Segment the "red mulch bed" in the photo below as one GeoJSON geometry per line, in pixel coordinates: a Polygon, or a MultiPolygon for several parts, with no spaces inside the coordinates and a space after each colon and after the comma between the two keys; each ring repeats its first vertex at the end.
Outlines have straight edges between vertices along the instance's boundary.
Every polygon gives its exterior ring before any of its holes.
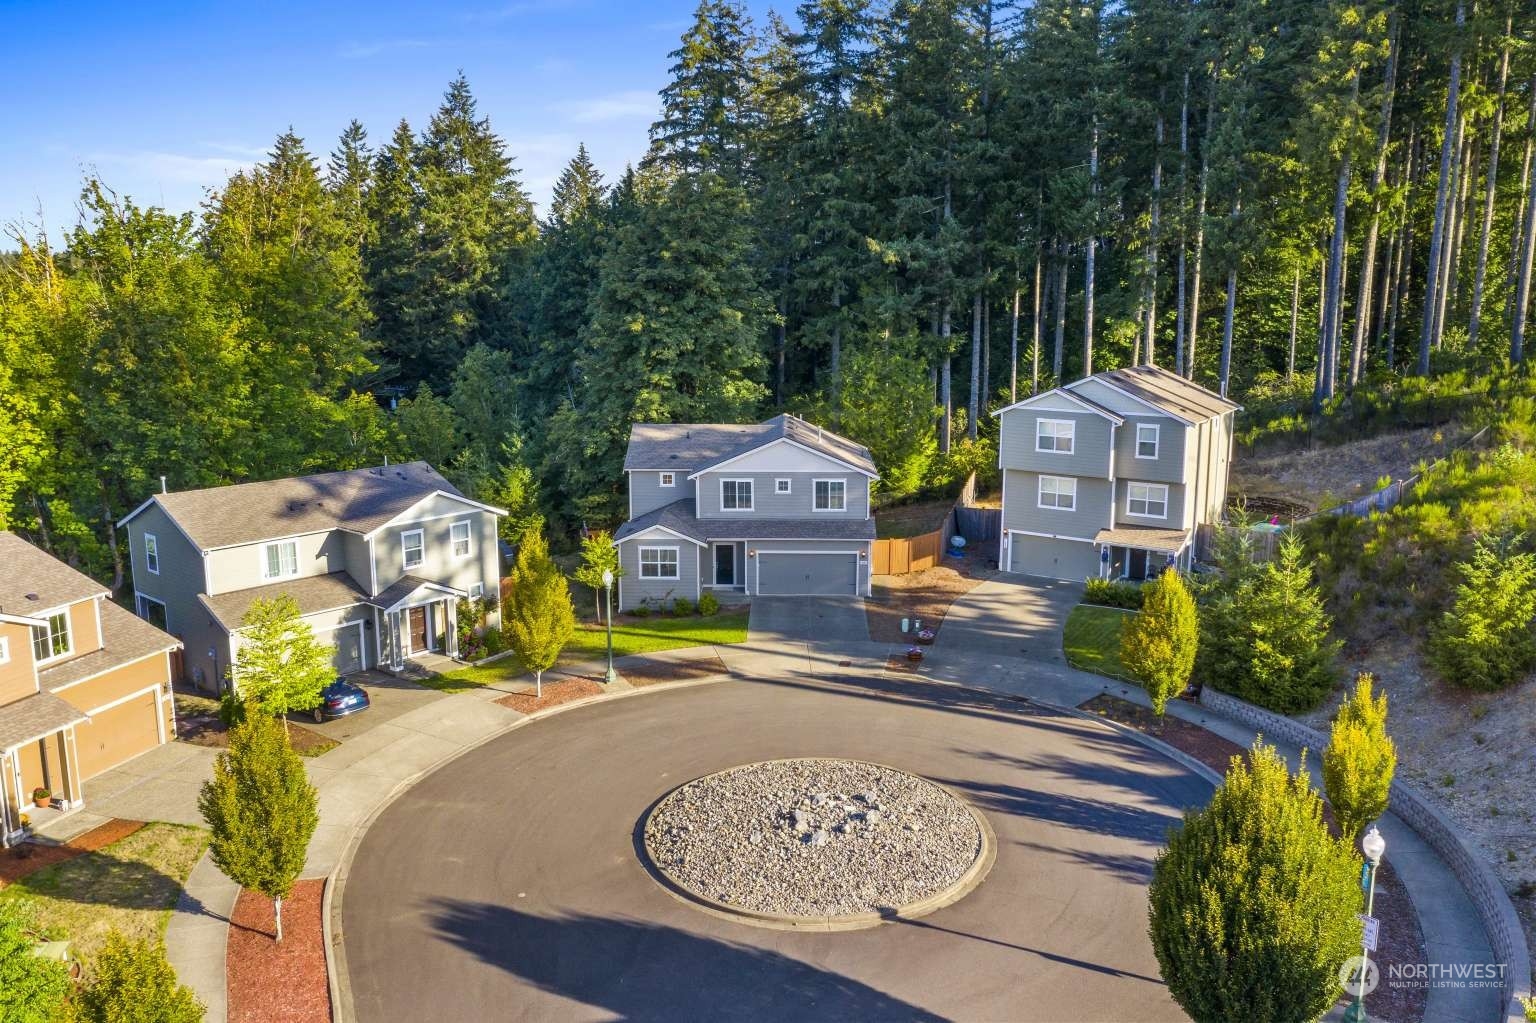
{"type": "Polygon", "coordinates": [[[683,681],[725,675],[730,671],[717,655],[709,656],[679,660],[647,660],[622,671],[623,679],[633,686],[640,687],[667,682],[683,681]]]}
{"type": "Polygon", "coordinates": [[[536,698],[533,692],[514,694],[499,698],[495,702],[514,711],[527,714],[602,693],[605,689],[599,682],[582,676],[574,676],[544,684],[542,698],[536,698]]]}
{"type": "Polygon", "coordinates": [[[42,869],[100,849],[132,834],[144,826],[144,822],[115,818],[61,845],[52,845],[35,842],[26,842],[12,848],[4,857],[0,857],[0,888],[42,869]]]}
{"type": "Polygon", "coordinates": [[[282,943],[275,942],[272,900],[250,891],[241,891],[231,916],[226,963],[230,1023],[328,1023],[332,1020],[322,922],[324,879],[297,881],[291,897],[283,902],[284,936],[282,943]]]}
{"type": "MultiPolygon", "coordinates": [[[[1422,964],[1427,961],[1424,939],[1410,895],[1385,858],[1378,872],[1374,913],[1380,921],[1380,945],[1370,958],[1380,967],[1381,985],[1366,999],[1371,1018],[1388,1019],[1398,1023],[1418,1023],[1424,1019],[1427,989],[1404,980],[1393,986],[1389,968],[1392,964],[1422,964]]],[[[1164,718],[1160,723],[1150,709],[1104,693],[1081,704],[1079,709],[1090,711],[1154,736],[1225,775],[1232,755],[1246,756],[1247,750],[1192,723],[1175,718],[1164,718]]],[[[1324,805],[1325,820],[1336,832],[1330,806],[1324,805]]]]}

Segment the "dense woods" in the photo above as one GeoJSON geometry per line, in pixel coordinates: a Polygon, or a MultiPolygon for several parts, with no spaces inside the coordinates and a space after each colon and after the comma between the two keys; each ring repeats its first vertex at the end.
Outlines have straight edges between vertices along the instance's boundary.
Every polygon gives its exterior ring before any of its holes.
{"type": "Polygon", "coordinates": [[[262,164],[219,185],[196,215],[145,207],[92,178],[83,187],[80,221],[59,246],[22,226],[0,263],[0,522],[110,580],[125,570],[109,524],[161,485],[182,488],[421,456],[477,494],[550,517],[558,543],[622,517],[621,453],[632,420],[746,420],[788,407],[865,440],[881,464],[889,500],[990,462],[991,411],[1014,398],[1100,368],[1155,362],[1262,409],[1328,416],[1394,392],[1402,378],[1500,372],[1525,357],[1536,225],[1532,188],[1536,111],[1536,18],[1525,3],[1164,0],[1006,2],[814,0],[755,25],[737,3],[705,0],[675,52],[645,161],[606,182],[582,149],[573,155],[542,218],[536,216],[508,151],[461,76],[427,125],[347,126],[327,159],[285,133],[262,164]]]}

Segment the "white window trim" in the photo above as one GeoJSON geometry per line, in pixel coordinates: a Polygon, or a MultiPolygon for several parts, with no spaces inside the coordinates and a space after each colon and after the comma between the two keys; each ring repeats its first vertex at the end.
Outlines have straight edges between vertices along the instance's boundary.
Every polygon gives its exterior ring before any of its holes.
{"type": "Polygon", "coordinates": [[[1141,423],[1136,425],[1134,457],[1143,460],[1156,460],[1160,453],[1160,425],[1141,423]],[[1142,430],[1152,430],[1153,453],[1149,455],[1141,455],[1142,430]]]}
{"type": "Polygon", "coordinates": [[[1128,481],[1126,492],[1126,507],[1125,514],[1131,517],[1156,520],[1166,520],[1168,516],[1169,499],[1168,486],[1164,484],[1128,481]],[[1148,488],[1148,496],[1144,499],[1144,504],[1150,505],[1156,502],[1151,499],[1150,492],[1160,490],[1162,495],[1161,502],[1163,509],[1163,513],[1158,515],[1134,512],[1130,510],[1132,488],[1143,487],[1148,488]]]}
{"type": "Polygon", "coordinates": [[[843,478],[821,478],[813,480],[812,501],[812,513],[833,513],[837,514],[846,513],[848,508],[847,491],[847,480],[843,478]],[[817,485],[823,482],[843,484],[843,506],[839,508],[817,508],[817,485]]]}
{"type": "Polygon", "coordinates": [[[719,482],[719,508],[722,513],[752,513],[755,509],[755,481],[750,478],[721,478],[719,482]],[[727,508],[724,503],[724,491],[726,483],[745,483],[749,486],[750,500],[749,506],[743,507],[727,508]]]}
{"type": "Polygon", "coordinates": [[[425,552],[424,531],[419,529],[401,531],[402,568],[407,570],[419,567],[425,563],[425,552]],[[413,536],[417,538],[419,550],[419,560],[413,564],[409,560],[409,547],[407,540],[413,536]]]}
{"type": "MultiPolygon", "coordinates": [[[[1041,417],[1036,420],[1035,452],[1063,455],[1071,455],[1075,453],[1075,420],[1066,420],[1041,417]],[[1046,448],[1041,446],[1041,427],[1048,424],[1053,425],[1064,425],[1069,427],[1067,438],[1070,446],[1065,450],[1055,447],[1046,448]]],[[[1053,440],[1057,438],[1053,432],[1053,440]]]]}
{"type": "Polygon", "coordinates": [[[165,620],[169,625],[168,608],[166,602],[139,592],[135,590],[135,612],[138,617],[147,621],[147,616],[144,612],[144,606],[151,603],[159,605],[166,616],[165,620]]]}
{"type": "MultiPolygon", "coordinates": [[[[43,613],[37,617],[50,623],[47,628],[48,634],[48,648],[52,650],[52,640],[54,635],[51,625],[52,618],[62,616],[65,620],[65,637],[67,641],[66,647],[62,652],[42,658],[36,657],[35,643],[33,651],[35,666],[39,667],[71,656],[74,652],[74,631],[72,619],[67,606],[61,609],[43,613]]],[[[36,626],[31,631],[36,632],[36,626]]]]}
{"type": "Polygon", "coordinates": [[[669,471],[659,472],[659,486],[663,488],[668,488],[675,487],[676,483],[676,476],[675,472],[669,471]]]}
{"type": "Polygon", "coordinates": [[[461,519],[450,524],[450,549],[452,556],[455,560],[463,560],[473,557],[474,551],[473,546],[473,525],[471,519],[461,519]],[[466,532],[466,551],[460,555],[457,550],[458,541],[454,536],[454,530],[462,525],[466,532]]]}
{"type": "Polygon", "coordinates": [[[468,592],[470,599],[478,599],[483,598],[484,592],[484,585],[480,582],[476,582],[469,585],[468,592]]]}
{"type": "MultiPolygon", "coordinates": [[[[1077,479],[1073,477],[1066,477],[1047,475],[1041,475],[1038,480],[1037,489],[1037,507],[1044,510],[1059,511],[1075,511],[1077,487],[1077,479]],[[1067,506],[1062,506],[1058,504],[1048,505],[1043,503],[1044,483],[1047,479],[1058,482],[1069,482],[1071,486],[1071,504],[1067,506]]],[[[1055,495],[1059,498],[1060,494],[1055,495]]]]}
{"type": "MultiPolygon", "coordinates": [[[[637,554],[637,577],[642,580],[661,581],[680,581],[681,560],[679,546],[667,546],[647,545],[638,547],[637,554]],[[645,565],[644,556],[647,551],[665,552],[670,551],[674,556],[674,573],[670,575],[662,575],[644,576],[644,569],[645,565]]],[[[658,568],[665,567],[665,562],[658,560],[658,568]]]]}
{"type": "Polygon", "coordinates": [[[160,575],[158,551],[158,543],[156,535],[147,532],[143,534],[145,553],[145,563],[147,571],[151,574],[160,575]]]}
{"type": "MultiPolygon", "coordinates": [[[[298,577],[300,573],[298,558],[298,546],[297,539],[269,542],[261,545],[261,577],[265,580],[278,580],[298,577]],[[285,546],[292,546],[294,550],[294,571],[289,574],[270,574],[270,562],[268,551],[273,548],[280,548],[285,546]]],[[[280,568],[282,560],[280,554],[279,559],[280,568]]]]}
{"type": "Polygon", "coordinates": [[[11,659],[9,637],[0,636],[0,665],[9,663],[11,659]]]}
{"type": "Polygon", "coordinates": [[[775,495],[786,495],[792,493],[792,478],[775,478],[775,495]]]}

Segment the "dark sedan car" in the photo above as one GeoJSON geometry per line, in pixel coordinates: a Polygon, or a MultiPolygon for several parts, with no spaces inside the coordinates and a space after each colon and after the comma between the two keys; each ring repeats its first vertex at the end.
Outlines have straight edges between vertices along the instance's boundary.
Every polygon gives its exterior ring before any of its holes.
{"type": "Polygon", "coordinates": [[[370,699],[366,691],[359,686],[344,679],[339,678],[323,690],[320,704],[313,709],[313,718],[318,723],[347,716],[368,709],[370,705],[370,699]]]}

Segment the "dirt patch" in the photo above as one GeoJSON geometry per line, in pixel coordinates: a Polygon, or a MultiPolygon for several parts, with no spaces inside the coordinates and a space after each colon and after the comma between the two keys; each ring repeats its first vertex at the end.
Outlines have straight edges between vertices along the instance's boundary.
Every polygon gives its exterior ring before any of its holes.
{"type": "Polygon", "coordinates": [[[954,506],[956,501],[952,499],[918,502],[877,509],[875,514],[877,538],[904,538],[924,535],[939,530],[954,506]]]}
{"type": "Polygon", "coordinates": [[[648,660],[624,669],[621,673],[624,680],[634,686],[641,687],[667,682],[692,680],[729,674],[729,670],[717,654],[709,656],[679,660],[648,660]]]}
{"type": "Polygon", "coordinates": [[[910,641],[910,637],[900,631],[901,619],[921,618],[924,626],[937,631],[953,601],[995,574],[976,552],[968,552],[964,558],[946,558],[944,564],[930,569],[899,575],[875,576],[872,581],[872,594],[866,601],[866,613],[871,640],[876,642],[895,643],[910,641]]]}
{"type": "Polygon", "coordinates": [[[0,887],[10,884],[46,867],[98,850],[136,832],[144,826],[144,822],[124,819],[113,819],[58,846],[35,841],[23,843],[11,849],[0,861],[0,887]]]}
{"type": "Polygon", "coordinates": [[[273,901],[251,891],[242,891],[237,898],[229,931],[226,964],[230,1023],[328,1023],[332,1019],[322,924],[324,879],[298,881],[290,897],[283,902],[284,937],[280,944],[275,938],[273,901]]]}
{"type": "Polygon", "coordinates": [[[1197,725],[1179,718],[1165,716],[1160,720],[1150,709],[1108,694],[1101,694],[1079,705],[1081,709],[1146,733],[1189,755],[1220,774],[1225,774],[1233,757],[1246,757],[1246,749],[1197,725]]]}
{"type": "Polygon", "coordinates": [[[1448,454],[1470,431],[1449,425],[1399,432],[1333,446],[1323,446],[1250,456],[1240,451],[1233,461],[1229,500],[1234,503],[1245,498],[1252,514],[1266,516],[1273,514],[1288,518],[1374,491],[1378,480],[1385,475],[1397,481],[1411,475],[1420,461],[1431,462],[1448,454]]]}
{"type": "Polygon", "coordinates": [[[544,684],[542,697],[536,697],[534,692],[512,694],[499,698],[494,702],[520,713],[529,714],[573,701],[601,694],[605,687],[598,681],[582,676],[571,676],[560,680],[544,684]]]}
{"type": "MultiPolygon", "coordinates": [[[[196,714],[177,717],[177,740],[209,748],[223,749],[228,747],[228,729],[216,714],[196,714]]],[[[338,740],[309,729],[290,720],[288,724],[289,740],[295,752],[302,756],[311,757],[318,756],[341,744],[338,740]]]]}

